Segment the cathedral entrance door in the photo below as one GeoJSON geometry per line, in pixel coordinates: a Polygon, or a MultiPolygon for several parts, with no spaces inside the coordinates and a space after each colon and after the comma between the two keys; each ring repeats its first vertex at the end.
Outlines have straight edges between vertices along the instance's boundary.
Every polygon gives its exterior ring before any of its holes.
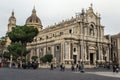
{"type": "Polygon", "coordinates": [[[73,55],[74,64],[78,63],[77,62],[77,55],[73,55]]]}
{"type": "Polygon", "coordinates": [[[94,57],[93,53],[90,53],[90,64],[93,65],[94,63],[94,57]]]}

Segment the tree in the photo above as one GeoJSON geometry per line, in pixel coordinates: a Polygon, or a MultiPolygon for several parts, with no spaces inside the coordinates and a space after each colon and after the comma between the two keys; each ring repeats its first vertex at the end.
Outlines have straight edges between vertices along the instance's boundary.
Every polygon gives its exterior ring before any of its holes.
{"type": "Polygon", "coordinates": [[[2,57],[3,55],[3,51],[5,47],[6,41],[6,37],[2,37],[1,36],[0,41],[1,52],[0,56],[2,57]]]}
{"type": "Polygon", "coordinates": [[[48,54],[46,55],[45,56],[46,60],[47,58],[47,62],[50,62],[48,63],[52,62],[53,56],[52,54],[48,54]]]}
{"type": "Polygon", "coordinates": [[[3,57],[9,59],[10,61],[10,56],[9,52],[4,52],[3,57]]]}
{"type": "Polygon", "coordinates": [[[40,59],[43,63],[50,62],[48,63],[52,62],[53,56],[52,54],[46,54],[46,55],[40,58],[40,59]]]}
{"type": "Polygon", "coordinates": [[[16,42],[14,43],[13,43],[7,47],[8,50],[10,55],[12,55],[14,60],[18,60],[16,59],[21,55],[22,51],[22,43],[20,42],[16,42]]]}
{"type": "MultiPolygon", "coordinates": [[[[11,54],[12,56],[12,60],[17,61],[20,56],[21,56],[22,52],[22,47],[23,47],[21,42],[17,42],[10,44],[7,48],[8,52],[5,52],[3,56],[4,57],[10,59],[11,54]]],[[[24,59],[24,63],[26,60],[26,56],[30,51],[26,49],[25,50],[23,54],[24,59]]]]}
{"type": "Polygon", "coordinates": [[[41,63],[46,63],[47,62],[47,58],[46,60],[45,56],[44,56],[39,59],[43,62],[41,63]]]}
{"type": "Polygon", "coordinates": [[[12,42],[17,42],[21,41],[21,43],[25,45],[27,42],[32,42],[34,37],[37,36],[38,32],[38,29],[33,27],[34,26],[15,26],[17,27],[13,28],[11,32],[8,32],[8,37],[9,35],[10,40],[12,40],[12,42]]]}
{"type": "Polygon", "coordinates": [[[8,36],[12,42],[12,43],[17,42],[21,42],[23,47],[22,46],[21,59],[21,64],[22,66],[23,55],[25,51],[27,43],[30,42],[32,42],[34,37],[37,36],[38,32],[38,29],[32,26],[28,26],[24,25],[26,26],[17,26],[13,28],[12,27],[12,31],[7,33],[8,35],[8,36]]]}
{"type": "Polygon", "coordinates": [[[35,63],[37,61],[38,57],[39,56],[32,56],[32,59],[35,63]]]}

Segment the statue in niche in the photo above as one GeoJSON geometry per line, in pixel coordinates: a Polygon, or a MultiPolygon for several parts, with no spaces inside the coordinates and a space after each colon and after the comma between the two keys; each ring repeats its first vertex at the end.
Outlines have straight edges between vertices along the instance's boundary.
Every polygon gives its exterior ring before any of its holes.
{"type": "Polygon", "coordinates": [[[90,35],[93,36],[94,34],[94,28],[92,24],[90,27],[90,35]]]}

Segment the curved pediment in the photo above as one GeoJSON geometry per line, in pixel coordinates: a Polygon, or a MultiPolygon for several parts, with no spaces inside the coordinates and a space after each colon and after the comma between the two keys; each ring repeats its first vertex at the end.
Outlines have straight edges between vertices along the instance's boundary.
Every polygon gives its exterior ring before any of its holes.
{"type": "Polygon", "coordinates": [[[97,49],[93,46],[89,46],[89,49],[93,50],[97,49]]]}

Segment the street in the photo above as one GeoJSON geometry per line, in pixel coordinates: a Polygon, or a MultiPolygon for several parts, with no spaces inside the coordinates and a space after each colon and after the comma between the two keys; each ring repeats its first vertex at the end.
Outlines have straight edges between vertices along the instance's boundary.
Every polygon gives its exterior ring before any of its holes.
{"type": "MultiPolygon", "coordinates": [[[[0,68],[0,80],[120,80],[120,77],[115,77],[109,76],[99,75],[95,74],[100,71],[92,70],[93,69],[88,70],[90,69],[86,70],[86,72],[84,73],[80,73],[79,71],[75,72],[77,71],[72,71],[68,69],[64,71],[65,72],[58,70],[60,69],[49,70],[51,69],[42,69],[44,68],[40,69],[34,69],[36,70],[32,69],[16,69],[4,68],[0,68]]],[[[104,74],[103,72],[102,74],[104,74]]],[[[117,74],[116,72],[115,74],[117,74]]]]}

